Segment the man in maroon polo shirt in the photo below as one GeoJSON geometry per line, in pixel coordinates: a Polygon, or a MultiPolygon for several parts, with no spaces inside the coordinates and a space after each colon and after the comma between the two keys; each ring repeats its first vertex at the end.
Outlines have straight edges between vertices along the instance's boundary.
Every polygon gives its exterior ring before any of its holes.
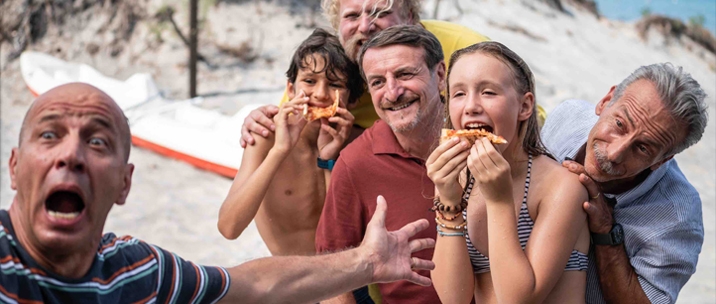
{"type": "MultiPolygon", "coordinates": [[[[443,105],[439,94],[445,87],[445,67],[441,46],[436,37],[420,26],[395,26],[381,32],[364,44],[359,55],[358,62],[372,98],[374,108],[381,119],[341,152],[334,168],[322,215],[317,229],[316,246],[318,252],[334,251],[359,245],[375,207],[373,202],[378,194],[385,196],[390,205],[386,220],[387,229],[393,229],[420,218],[426,218],[434,225],[434,214],[429,212],[434,194],[434,185],[426,174],[425,161],[438,139],[443,117],[443,105]]],[[[379,288],[384,303],[440,303],[433,286],[422,287],[402,281],[397,283],[380,284],[379,288]]],[[[423,259],[432,260],[433,250],[423,250],[413,255],[423,259]]],[[[422,238],[435,238],[435,230],[427,229],[414,236],[422,238]]],[[[342,303],[354,301],[352,294],[345,294],[339,297],[342,303]]],[[[419,271],[421,275],[429,276],[428,271],[419,271]]]]}

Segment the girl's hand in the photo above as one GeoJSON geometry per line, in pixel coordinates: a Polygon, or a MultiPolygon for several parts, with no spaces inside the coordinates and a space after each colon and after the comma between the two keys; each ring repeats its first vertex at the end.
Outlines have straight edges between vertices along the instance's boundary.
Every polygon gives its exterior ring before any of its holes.
{"type": "Polygon", "coordinates": [[[317,140],[317,144],[320,158],[326,160],[334,160],[338,158],[339,154],[351,132],[355,118],[346,108],[337,107],[336,116],[328,118],[321,118],[321,129],[317,140]],[[335,128],[331,127],[329,123],[334,123],[336,127],[335,128]]]}
{"type": "Polygon", "coordinates": [[[446,206],[455,207],[460,204],[463,192],[458,180],[460,172],[466,167],[466,163],[469,153],[469,143],[465,140],[458,138],[453,138],[438,146],[430,155],[426,161],[426,165],[428,176],[436,185],[437,191],[436,195],[439,195],[442,203],[446,206]]]}
{"type": "Polygon", "coordinates": [[[282,153],[288,153],[296,144],[304,127],[306,126],[307,122],[300,114],[306,105],[309,99],[303,91],[301,91],[295,98],[281,106],[278,114],[273,118],[276,125],[276,131],[274,149],[282,153]]]}
{"type": "Polygon", "coordinates": [[[469,154],[467,161],[467,165],[475,179],[476,186],[478,186],[487,203],[513,203],[512,196],[512,187],[511,168],[509,164],[500,153],[496,150],[491,142],[487,138],[483,137],[476,141],[469,154]]]}

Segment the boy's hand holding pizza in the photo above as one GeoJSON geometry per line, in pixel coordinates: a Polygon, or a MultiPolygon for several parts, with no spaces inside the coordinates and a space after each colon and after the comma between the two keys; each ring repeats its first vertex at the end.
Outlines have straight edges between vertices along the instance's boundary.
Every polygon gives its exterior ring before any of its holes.
{"type": "Polygon", "coordinates": [[[300,114],[307,104],[309,100],[304,91],[301,91],[295,98],[281,106],[278,114],[273,118],[276,125],[275,143],[273,149],[285,154],[289,153],[296,144],[304,127],[306,126],[307,122],[300,114]]]}

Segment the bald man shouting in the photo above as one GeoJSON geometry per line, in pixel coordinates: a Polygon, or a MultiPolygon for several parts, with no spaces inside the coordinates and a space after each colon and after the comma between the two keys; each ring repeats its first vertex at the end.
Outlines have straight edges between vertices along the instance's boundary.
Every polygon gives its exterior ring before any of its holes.
{"type": "Polygon", "coordinates": [[[385,230],[385,201],[379,196],[377,210],[370,223],[365,238],[359,247],[341,252],[317,257],[274,257],[255,260],[233,268],[211,267],[196,265],[156,246],[145,243],[130,236],[118,237],[111,233],[101,234],[111,206],[124,204],[131,187],[134,166],[128,163],[131,139],[127,121],[118,105],[106,94],[91,85],[74,83],[58,87],[38,97],[31,106],[23,121],[18,147],[13,149],[9,162],[11,186],[17,192],[9,210],[0,210],[0,302],[17,303],[99,303],[160,302],[165,303],[212,302],[272,303],[289,301],[293,303],[312,303],[375,282],[387,282],[405,279],[420,285],[430,285],[430,280],[415,273],[411,269],[433,269],[432,262],[411,257],[411,253],[434,246],[434,241],[429,239],[408,240],[429,225],[426,220],[415,221],[392,233],[385,230]]]}

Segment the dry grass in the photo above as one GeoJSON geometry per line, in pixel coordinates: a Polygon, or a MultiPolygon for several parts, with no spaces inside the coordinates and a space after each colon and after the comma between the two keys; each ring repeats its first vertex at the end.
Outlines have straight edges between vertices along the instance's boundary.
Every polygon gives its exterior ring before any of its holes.
{"type": "Polygon", "coordinates": [[[716,39],[713,34],[700,25],[688,25],[681,20],[660,15],[650,15],[642,18],[636,25],[637,31],[642,38],[646,40],[649,29],[655,29],[666,37],[667,41],[672,40],[680,40],[684,36],[688,37],[696,43],[713,53],[716,54],[716,39]]]}

